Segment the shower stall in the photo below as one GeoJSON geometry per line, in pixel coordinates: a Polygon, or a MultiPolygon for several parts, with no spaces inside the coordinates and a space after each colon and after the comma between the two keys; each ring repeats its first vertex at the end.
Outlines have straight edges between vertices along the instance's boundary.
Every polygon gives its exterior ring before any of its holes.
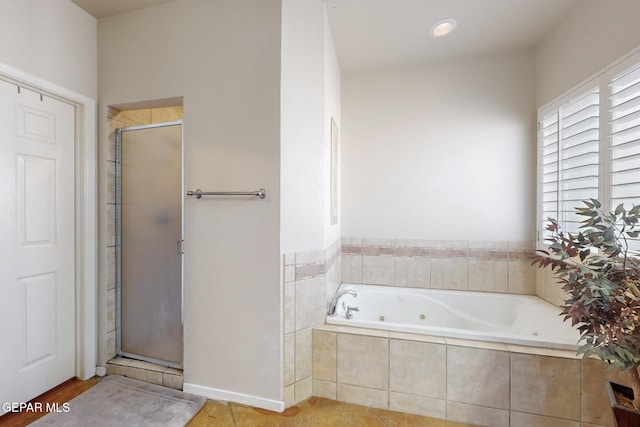
{"type": "Polygon", "coordinates": [[[147,361],[173,367],[182,367],[183,345],[183,303],[183,166],[182,121],[128,127],[116,130],[116,347],[119,355],[147,361]]]}

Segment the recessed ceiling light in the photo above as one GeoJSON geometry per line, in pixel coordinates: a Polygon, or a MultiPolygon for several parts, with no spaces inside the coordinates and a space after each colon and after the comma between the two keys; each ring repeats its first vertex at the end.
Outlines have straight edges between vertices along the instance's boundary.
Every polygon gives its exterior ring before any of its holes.
{"type": "Polygon", "coordinates": [[[446,18],[441,20],[440,20],[434,24],[431,28],[429,32],[431,37],[437,38],[445,36],[449,34],[454,31],[457,27],[457,21],[452,18],[446,18]]]}

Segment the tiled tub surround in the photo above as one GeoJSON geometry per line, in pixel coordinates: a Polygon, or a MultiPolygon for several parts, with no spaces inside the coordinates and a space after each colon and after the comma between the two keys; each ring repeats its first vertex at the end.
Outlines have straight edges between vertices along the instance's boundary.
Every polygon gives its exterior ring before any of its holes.
{"type": "Polygon", "coordinates": [[[341,259],[341,282],[426,288],[481,291],[533,295],[536,295],[536,267],[530,266],[535,249],[534,242],[437,241],[413,240],[342,238],[341,259]]]}
{"type": "Polygon", "coordinates": [[[324,324],[328,302],[340,284],[340,242],[338,239],[325,250],[284,254],[284,394],[285,406],[289,407],[312,396],[312,332],[313,328],[324,324]]]}
{"type": "Polygon", "coordinates": [[[605,370],[597,359],[581,360],[570,350],[555,350],[418,335],[332,325],[326,325],[313,329],[313,395],[351,403],[456,421],[494,427],[516,427],[527,426],[550,427],[584,427],[613,426],[604,384],[605,370]]]}

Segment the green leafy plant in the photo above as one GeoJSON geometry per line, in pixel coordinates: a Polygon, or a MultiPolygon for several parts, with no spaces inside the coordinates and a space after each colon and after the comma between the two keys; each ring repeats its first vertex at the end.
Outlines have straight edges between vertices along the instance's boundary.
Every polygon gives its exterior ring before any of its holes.
{"type": "Polygon", "coordinates": [[[565,321],[570,320],[580,333],[580,345],[576,353],[586,358],[594,354],[613,368],[617,367],[628,374],[633,392],[636,409],[640,408],[640,380],[638,369],[640,361],[640,259],[629,248],[630,239],[640,236],[640,204],[627,211],[621,204],[613,212],[605,212],[598,200],[591,199],[583,202],[585,206],[576,208],[577,214],[585,217],[580,226],[578,233],[567,233],[562,230],[557,220],[549,218],[546,228],[550,233],[548,250],[538,250],[533,263],[542,268],[549,266],[569,297],[561,308],[565,321]]]}

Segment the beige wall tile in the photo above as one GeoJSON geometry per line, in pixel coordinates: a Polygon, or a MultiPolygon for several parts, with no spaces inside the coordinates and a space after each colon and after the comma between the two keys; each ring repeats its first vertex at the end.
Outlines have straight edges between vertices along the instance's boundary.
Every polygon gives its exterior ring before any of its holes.
{"type": "Polygon", "coordinates": [[[290,333],[295,331],[295,315],[296,311],[295,300],[295,282],[291,282],[289,283],[285,283],[284,288],[284,333],[290,333]]]}
{"type": "Polygon", "coordinates": [[[181,375],[176,375],[165,373],[163,373],[163,386],[179,390],[183,390],[183,376],[181,375]]]}
{"type": "Polygon", "coordinates": [[[362,283],[362,255],[355,255],[341,254],[341,264],[342,268],[341,275],[341,281],[345,283],[362,283]]]}
{"type": "Polygon", "coordinates": [[[508,262],[509,278],[509,293],[518,294],[535,295],[536,289],[537,267],[532,265],[530,260],[518,261],[511,260],[508,262]]]}
{"type": "Polygon", "coordinates": [[[362,283],[370,284],[389,285],[395,285],[395,257],[391,256],[362,256],[362,283]]]}
{"type": "Polygon", "coordinates": [[[395,340],[390,340],[390,359],[389,390],[404,393],[441,399],[446,399],[446,347],[442,345],[411,341],[395,340]]]}
{"type": "Polygon", "coordinates": [[[484,407],[465,404],[449,401],[447,404],[447,419],[458,422],[489,427],[509,427],[509,411],[507,410],[484,407]]]}
{"type": "Polygon", "coordinates": [[[106,327],[108,332],[116,329],[115,322],[116,305],[115,296],[115,289],[111,289],[107,291],[107,323],[106,327]]]}
{"type": "Polygon", "coordinates": [[[393,339],[414,341],[431,343],[438,344],[446,344],[445,339],[441,337],[432,336],[428,335],[414,334],[409,333],[395,332],[389,331],[389,338],[393,339]]]}
{"type": "Polygon", "coordinates": [[[451,346],[447,350],[447,400],[502,409],[509,409],[509,353],[500,351],[451,346]]]}
{"type": "Polygon", "coordinates": [[[154,371],[128,366],[126,369],[126,376],[132,378],[140,380],[146,382],[159,385],[163,385],[163,373],[158,371],[154,371]]]}
{"type": "Polygon", "coordinates": [[[395,244],[396,248],[430,248],[429,240],[414,239],[396,239],[395,244]]]}
{"type": "Polygon", "coordinates": [[[377,408],[388,409],[388,391],[355,386],[339,383],[337,386],[337,400],[344,402],[377,408]]]}
{"type": "Polygon", "coordinates": [[[295,265],[295,253],[286,253],[288,254],[284,254],[284,265],[295,265]]]}
{"type": "Polygon", "coordinates": [[[115,247],[109,247],[105,249],[106,259],[106,267],[105,265],[106,270],[105,274],[106,278],[106,290],[114,289],[116,285],[115,262],[115,247]]]}
{"type": "Polygon", "coordinates": [[[387,338],[383,338],[344,334],[338,334],[337,341],[337,379],[338,383],[381,389],[387,389],[388,384],[389,362],[389,346],[387,338]]]}
{"type": "Polygon", "coordinates": [[[325,306],[325,316],[326,314],[326,308],[327,310],[333,297],[336,294],[341,283],[338,281],[329,280],[329,277],[327,277],[326,286],[325,303],[324,308],[325,306]]]}
{"type": "Polygon", "coordinates": [[[337,334],[333,332],[329,332],[314,330],[313,333],[313,378],[316,379],[335,382],[337,373],[337,334]]]}
{"type": "Polygon", "coordinates": [[[284,334],[284,350],[283,348],[284,356],[284,385],[287,386],[293,384],[295,381],[295,333],[284,334]]]}
{"type": "Polygon", "coordinates": [[[580,420],[581,368],[581,361],[576,360],[521,354],[511,354],[511,410],[516,411],[575,420],[580,420]]]}
{"type": "Polygon", "coordinates": [[[477,291],[498,292],[508,292],[508,265],[507,261],[497,260],[483,260],[471,259],[468,261],[469,279],[469,290],[477,291]]]}
{"type": "Polygon", "coordinates": [[[338,326],[338,332],[346,334],[372,336],[376,337],[389,338],[389,332],[384,330],[363,328],[359,327],[342,326],[338,326]]]}
{"type": "Polygon", "coordinates": [[[287,265],[285,266],[284,267],[284,282],[287,283],[295,281],[296,277],[295,276],[295,266],[293,265],[287,265]]]}
{"type": "Polygon", "coordinates": [[[313,329],[316,330],[332,332],[337,332],[338,330],[338,326],[336,325],[324,324],[313,329]]]}
{"type": "Polygon", "coordinates": [[[115,330],[107,333],[106,354],[106,359],[108,360],[113,358],[116,354],[116,332],[115,330]]]}
{"type": "Polygon", "coordinates": [[[107,176],[106,185],[106,204],[116,204],[115,191],[115,161],[106,161],[106,172],[107,176]]]}
{"type": "Polygon", "coordinates": [[[295,383],[295,402],[301,402],[311,397],[312,396],[313,382],[312,377],[310,376],[300,380],[295,383]]]}
{"type": "Polygon", "coordinates": [[[306,265],[311,264],[323,264],[325,260],[325,251],[308,251],[306,252],[300,252],[296,253],[296,266],[306,265]]]}
{"type": "Polygon", "coordinates": [[[553,274],[550,269],[546,269],[545,292],[546,297],[545,299],[551,303],[558,306],[562,306],[567,298],[567,294],[563,290],[561,284],[559,284],[557,280],[553,274]]]}
{"type": "Polygon", "coordinates": [[[523,413],[513,411],[511,414],[511,427],[527,427],[531,426],[542,427],[580,427],[580,422],[576,421],[571,421],[558,418],[555,418],[523,413]]]}
{"type": "Polygon", "coordinates": [[[341,240],[341,245],[356,246],[362,246],[362,238],[345,237],[341,237],[340,242],[341,240]]]}
{"type": "Polygon", "coordinates": [[[367,238],[362,238],[362,247],[378,247],[391,248],[395,248],[396,243],[395,239],[387,239],[367,238]]]}
{"type": "Polygon", "coordinates": [[[312,374],[312,329],[306,329],[295,332],[295,380],[298,381],[311,376],[312,374]]]}
{"type": "Polygon", "coordinates": [[[117,120],[127,124],[127,126],[133,125],[150,124],[151,122],[151,109],[140,109],[138,110],[125,110],[120,112],[115,118],[117,120]]]}
{"type": "Polygon", "coordinates": [[[581,360],[582,356],[578,356],[574,350],[552,349],[551,348],[535,347],[517,345],[507,344],[506,346],[509,351],[515,353],[521,353],[535,355],[555,357],[571,359],[581,360]]]}
{"type": "Polygon", "coordinates": [[[511,251],[531,251],[535,250],[536,246],[536,242],[534,241],[511,241],[507,242],[508,245],[508,249],[511,251]]]}
{"type": "Polygon", "coordinates": [[[426,288],[430,288],[430,263],[429,258],[423,257],[396,257],[395,274],[395,286],[426,288]]]}
{"type": "Polygon", "coordinates": [[[390,391],[389,394],[389,409],[395,411],[425,416],[442,419],[446,419],[446,401],[432,398],[394,392],[390,391]]]}
{"type": "Polygon", "coordinates": [[[118,358],[114,358],[108,361],[108,364],[112,364],[122,366],[129,366],[133,361],[132,359],[117,357],[118,358]]]}
{"type": "Polygon", "coordinates": [[[612,412],[604,385],[605,381],[606,368],[600,360],[587,359],[582,362],[582,421],[605,426],[613,426],[613,421],[612,412]]]}
{"type": "Polygon", "coordinates": [[[467,249],[469,246],[469,242],[464,240],[429,240],[429,244],[431,248],[437,248],[458,249],[467,249]]]}
{"type": "Polygon", "coordinates": [[[467,246],[471,249],[476,249],[497,250],[504,251],[508,250],[508,242],[502,241],[469,241],[467,246]]]}
{"type": "Polygon", "coordinates": [[[295,281],[295,324],[296,330],[306,329],[324,323],[326,312],[326,293],[324,277],[317,277],[308,279],[295,281]]]}
{"type": "Polygon", "coordinates": [[[125,376],[126,374],[126,366],[124,366],[108,363],[106,367],[107,371],[107,375],[120,375],[125,376]]]}
{"type": "Polygon", "coordinates": [[[116,161],[115,146],[115,129],[125,127],[125,125],[119,122],[111,119],[108,123],[108,135],[106,141],[107,146],[106,147],[106,156],[105,160],[110,161],[116,161]]]}
{"type": "Polygon", "coordinates": [[[536,295],[543,299],[547,300],[546,299],[545,271],[546,270],[541,268],[537,268],[536,275],[536,295]]]}
{"type": "Polygon", "coordinates": [[[106,247],[115,246],[115,222],[116,210],[115,205],[107,205],[106,210],[107,208],[107,212],[106,235],[106,247]]]}
{"type": "Polygon", "coordinates": [[[150,112],[151,114],[151,123],[158,123],[169,122],[179,120],[183,118],[183,106],[174,106],[170,107],[153,108],[150,112]]]}
{"type": "Polygon", "coordinates": [[[295,386],[296,385],[292,384],[290,385],[285,387],[284,390],[284,398],[285,408],[288,408],[296,404],[295,397],[295,386]]]}
{"type": "Polygon", "coordinates": [[[313,378],[312,388],[313,386],[312,395],[315,396],[335,400],[337,399],[337,387],[335,382],[326,381],[320,380],[313,378]]]}
{"type": "Polygon", "coordinates": [[[441,289],[464,290],[468,289],[468,259],[452,258],[432,258],[430,270],[431,272],[431,288],[441,289]]]}
{"type": "Polygon", "coordinates": [[[452,338],[445,337],[444,339],[445,343],[452,346],[465,347],[476,348],[481,349],[502,351],[506,352],[508,349],[507,345],[501,343],[495,342],[486,341],[468,340],[464,339],[452,338]]]}
{"type": "Polygon", "coordinates": [[[133,360],[127,367],[142,369],[157,372],[164,372],[164,371],[166,367],[154,363],[138,360],[133,360]]]}

